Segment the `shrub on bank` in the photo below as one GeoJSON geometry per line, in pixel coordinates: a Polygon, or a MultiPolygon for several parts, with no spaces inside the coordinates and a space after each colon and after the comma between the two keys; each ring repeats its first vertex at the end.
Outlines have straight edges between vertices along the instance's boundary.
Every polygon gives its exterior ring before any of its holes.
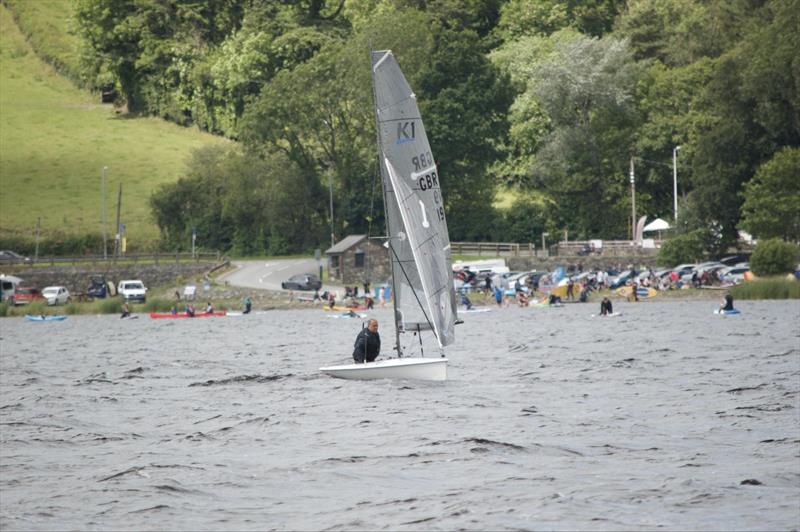
{"type": "Polygon", "coordinates": [[[81,308],[80,304],[71,302],[67,304],[64,308],[64,313],[68,315],[73,315],[78,314],[81,312],[81,308]]]}
{"type": "Polygon", "coordinates": [[[47,308],[44,301],[34,301],[24,306],[22,310],[24,314],[37,315],[49,314],[49,312],[46,312],[47,308]]]}
{"type": "Polygon", "coordinates": [[[1,303],[0,304],[0,317],[4,317],[8,315],[9,306],[7,302],[3,302],[1,303]]]}
{"type": "Polygon", "coordinates": [[[144,306],[144,310],[147,312],[165,312],[170,311],[175,302],[165,299],[149,299],[144,306]]]}
{"type": "Polygon", "coordinates": [[[755,248],[750,259],[750,265],[752,272],[759,276],[775,275],[792,272],[800,255],[800,249],[795,245],[778,238],[761,241],[755,248]]]}
{"type": "Polygon", "coordinates": [[[744,282],[731,288],[731,293],[735,299],[750,300],[779,299],[800,299],[800,282],[779,277],[759,279],[744,282]]]}
{"type": "Polygon", "coordinates": [[[122,302],[118,299],[114,298],[108,298],[101,301],[98,306],[98,312],[104,314],[108,314],[121,313],[122,306],[122,302]]]}

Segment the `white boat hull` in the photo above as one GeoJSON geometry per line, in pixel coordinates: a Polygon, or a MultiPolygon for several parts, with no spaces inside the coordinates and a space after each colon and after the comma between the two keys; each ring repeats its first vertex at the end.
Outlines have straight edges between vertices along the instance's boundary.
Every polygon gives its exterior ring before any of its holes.
{"type": "Polygon", "coordinates": [[[373,362],[324,367],[320,368],[321,372],[333,377],[357,380],[392,379],[409,379],[439,381],[444,381],[447,377],[447,358],[418,358],[410,357],[384,360],[373,362]]]}

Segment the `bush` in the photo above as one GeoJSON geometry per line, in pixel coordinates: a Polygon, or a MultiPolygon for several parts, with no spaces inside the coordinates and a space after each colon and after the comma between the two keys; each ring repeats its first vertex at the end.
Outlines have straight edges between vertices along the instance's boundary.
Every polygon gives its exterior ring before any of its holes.
{"type": "Polygon", "coordinates": [[[145,303],[144,310],[148,312],[165,312],[170,311],[174,304],[171,300],[163,299],[150,299],[145,303]]]}
{"type": "Polygon", "coordinates": [[[68,315],[72,315],[79,314],[80,312],[80,307],[81,306],[76,303],[70,302],[64,308],[64,313],[68,315]]]}
{"type": "Polygon", "coordinates": [[[780,277],[778,278],[760,279],[744,282],[731,288],[731,294],[737,299],[748,300],[771,299],[800,299],[800,282],[780,277]]]}
{"type": "Polygon", "coordinates": [[[33,301],[25,306],[25,314],[36,315],[41,315],[46,314],[47,307],[44,301],[33,301]]]}
{"type": "Polygon", "coordinates": [[[703,259],[705,252],[703,241],[703,231],[694,231],[689,233],[677,236],[665,241],[659,251],[657,259],[658,264],[662,266],[669,267],[675,266],[682,263],[689,263],[698,262],[703,259]]]}
{"type": "Polygon", "coordinates": [[[9,306],[7,302],[4,302],[0,303],[0,317],[4,317],[8,315],[8,312],[9,306]]]}
{"type": "Polygon", "coordinates": [[[753,273],[759,276],[777,275],[787,273],[794,271],[795,266],[800,255],[800,250],[796,245],[789,243],[777,238],[761,241],[756,247],[752,254],[750,261],[750,266],[753,273]]]}
{"type": "Polygon", "coordinates": [[[104,314],[108,314],[121,313],[122,306],[122,302],[118,299],[112,298],[108,298],[101,301],[98,308],[99,312],[104,314]]]}

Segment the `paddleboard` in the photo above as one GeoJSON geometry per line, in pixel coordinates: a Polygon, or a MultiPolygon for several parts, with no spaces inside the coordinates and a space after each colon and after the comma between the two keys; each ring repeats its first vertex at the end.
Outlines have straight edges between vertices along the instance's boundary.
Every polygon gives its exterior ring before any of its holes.
{"type": "Polygon", "coordinates": [[[489,308],[472,308],[474,309],[462,310],[458,312],[460,313],[480,313],[489,312],[493,309],[489,308]]]}
{"type": "Polygon", "coordinates": [[[358,318],[362,319],[367,318],[367,314],[363,314],[357,313],[354,315],[352,315],[348,313],[345,313],[341,314],[329,315],[326,317],[333,318],[346,318],[344,319],[353,318],[358,318]]]}
{"type": "MultiPolygon", "coordinates": [[[[648,287],[637,287],[637,294],[640,299],[650,298],[654,297],[658,295],[658,291],[652,288],[648,287]]],[[[616,290],[616,294],[622,297],[629,298],[631,297],[633,288],[630,286],[626,286],[620,288],[616,290]]]]}
{"type": "Polygon", "coordinates": [[[728,310],[715,309],[713,314],[724,315],[736,315],[741,313],[738,309],[728,310]]]}
{"type": "Polygon", "coordinates": [[[622,313],[618,312],[619,313],[605,314],[607,315],[597,314],[592,314],[591,317],[606,317],[611,318],[618,317],[622,316],[622,313]]]}

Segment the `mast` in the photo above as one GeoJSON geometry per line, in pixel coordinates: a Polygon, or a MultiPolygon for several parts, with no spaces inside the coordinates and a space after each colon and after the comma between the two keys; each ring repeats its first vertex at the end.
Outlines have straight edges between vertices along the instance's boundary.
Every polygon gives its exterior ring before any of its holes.
{"type": "Polygon", "coordinates": [[[397,300],[398,296],[394,263],[396,255],[393,248],[393,235],[389,220],[387,209],[388,203],[384,164],[382,159],[383,153],[380,135],[380,130],[379,111],[377,107],[377,99],[372,47],[370,45],[370,66],[372,83],[373,103],[373,107],[375,119],[377,155],[376,155],[381,178],[381,183],[384,206],[384,214],[387,237],[387,243],[389,251],[393,312],[395,328],[395,348],[399,357],[402,357],[402,349],[400,341],[400,327],[397,300]]]}

